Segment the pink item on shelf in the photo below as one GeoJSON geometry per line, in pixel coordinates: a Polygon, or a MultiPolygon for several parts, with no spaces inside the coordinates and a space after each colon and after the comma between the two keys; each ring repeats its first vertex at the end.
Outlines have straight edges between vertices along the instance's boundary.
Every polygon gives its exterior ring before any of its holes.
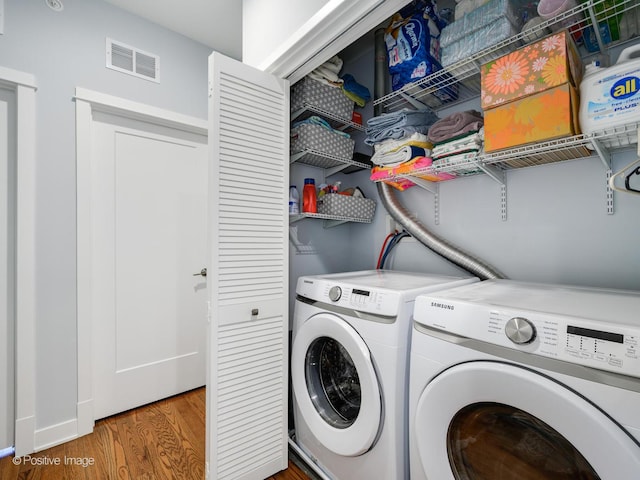
{"type": "MultiPolygon", "coordinates": [[[[395,178],[399,175],[411,175],[420,170],[432,166],[433,160],[429,157],[416,157],[410,161],[394,167],[383,167],[377,166],[372,169],[372,173],[370,177],[371,181],[382,181],[402,191],[416,184],[409,179],[405,178],[395,178]]],[[[442,172],[426,172],[415,176],[418,178],[435,182],[457,178],[453,174],[442,172]]]]}

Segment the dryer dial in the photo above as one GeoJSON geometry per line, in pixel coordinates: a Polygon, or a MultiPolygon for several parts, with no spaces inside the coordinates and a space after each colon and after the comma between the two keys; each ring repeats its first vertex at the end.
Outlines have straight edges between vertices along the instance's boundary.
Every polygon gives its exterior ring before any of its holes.
{"type": "Polygon", "coordinates": [[[512,342],[519,345],[531,343],[536,337],[536,330],[534,324],[526,318],[520,317],[513,317],[506,322],[505,329],[505,334],[512,342]]]}
{"type": "Polygon", "coordinates": [[[338,301],[341,298],[342,292],[341,288],[338,286],[333,286],[329,291],[329,298],[334,302],[338,301]]]}

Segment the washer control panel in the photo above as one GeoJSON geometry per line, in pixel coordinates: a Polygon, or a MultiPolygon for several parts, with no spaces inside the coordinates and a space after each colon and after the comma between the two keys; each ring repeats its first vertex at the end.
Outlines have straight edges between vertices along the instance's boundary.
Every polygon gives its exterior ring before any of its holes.
{"type": "Polygon", "coordinates": [[[298,283],[297,293],[307,298],[329,304],[364,312],[387,316],[397,316],[402,302],[401,295],[396,292],[378,288],[357,288],[345,283],[338,284],[329,280],[314,279],[312,280],[304,280],[298,283]]]}
{"type": "Polygon", "coordinates": [[[414,316],[418,323],[462,336],[538,355],[640,378],[640,329],[627,325],[596,321],[590,319],[531,311],[525,312],[506,307],[484,306],[465,303],[435,301],[426,297],[419,296],[416,300],[414,316]]]}
{"type": "Polygon", "coordinates": [[[391,292],[387,292],[376,289],[368,289],[356,288],[345,285],[340,286],[327,284],[324,288],[324,292],[329,303],[360,311],[385,315],[396,315],[398,310],[398,305],[399,297],[391,292]]]}

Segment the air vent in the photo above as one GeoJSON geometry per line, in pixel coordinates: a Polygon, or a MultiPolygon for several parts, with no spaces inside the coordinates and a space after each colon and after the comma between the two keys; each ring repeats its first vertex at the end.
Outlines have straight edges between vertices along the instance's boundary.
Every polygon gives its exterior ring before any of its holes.
{"type": "Polygon", "coordinates": [[[106,67],[118,71],[159,83],[159,57],[119,42],[106,38],[106,67]]]}

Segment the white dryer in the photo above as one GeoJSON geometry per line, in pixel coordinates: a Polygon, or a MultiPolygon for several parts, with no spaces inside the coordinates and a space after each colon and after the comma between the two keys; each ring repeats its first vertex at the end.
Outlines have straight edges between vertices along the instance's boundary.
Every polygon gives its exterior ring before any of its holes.
{"type": "Polygon", "coordinates": [[[291,371],[296,439],[297,444],[328,476],[337,480],[368,480],[375,479],[402,480],[408,478],[407,398],[408,384],[407,368],[409,340],[414,299],[418,294],[477,281],[476,277],[451,277],[380,270],[300,277],[297,284],[291,357],[291,371]]]}
{"type": "Polygon", "coordinates": [[[640,292],[546,285],[499,280],[491,280],[418,297],[415,304],[415,319],[410,364],[410,459],[412,480],[440,480],[591,479],[614,480],[640,477],[640,292]]]}

